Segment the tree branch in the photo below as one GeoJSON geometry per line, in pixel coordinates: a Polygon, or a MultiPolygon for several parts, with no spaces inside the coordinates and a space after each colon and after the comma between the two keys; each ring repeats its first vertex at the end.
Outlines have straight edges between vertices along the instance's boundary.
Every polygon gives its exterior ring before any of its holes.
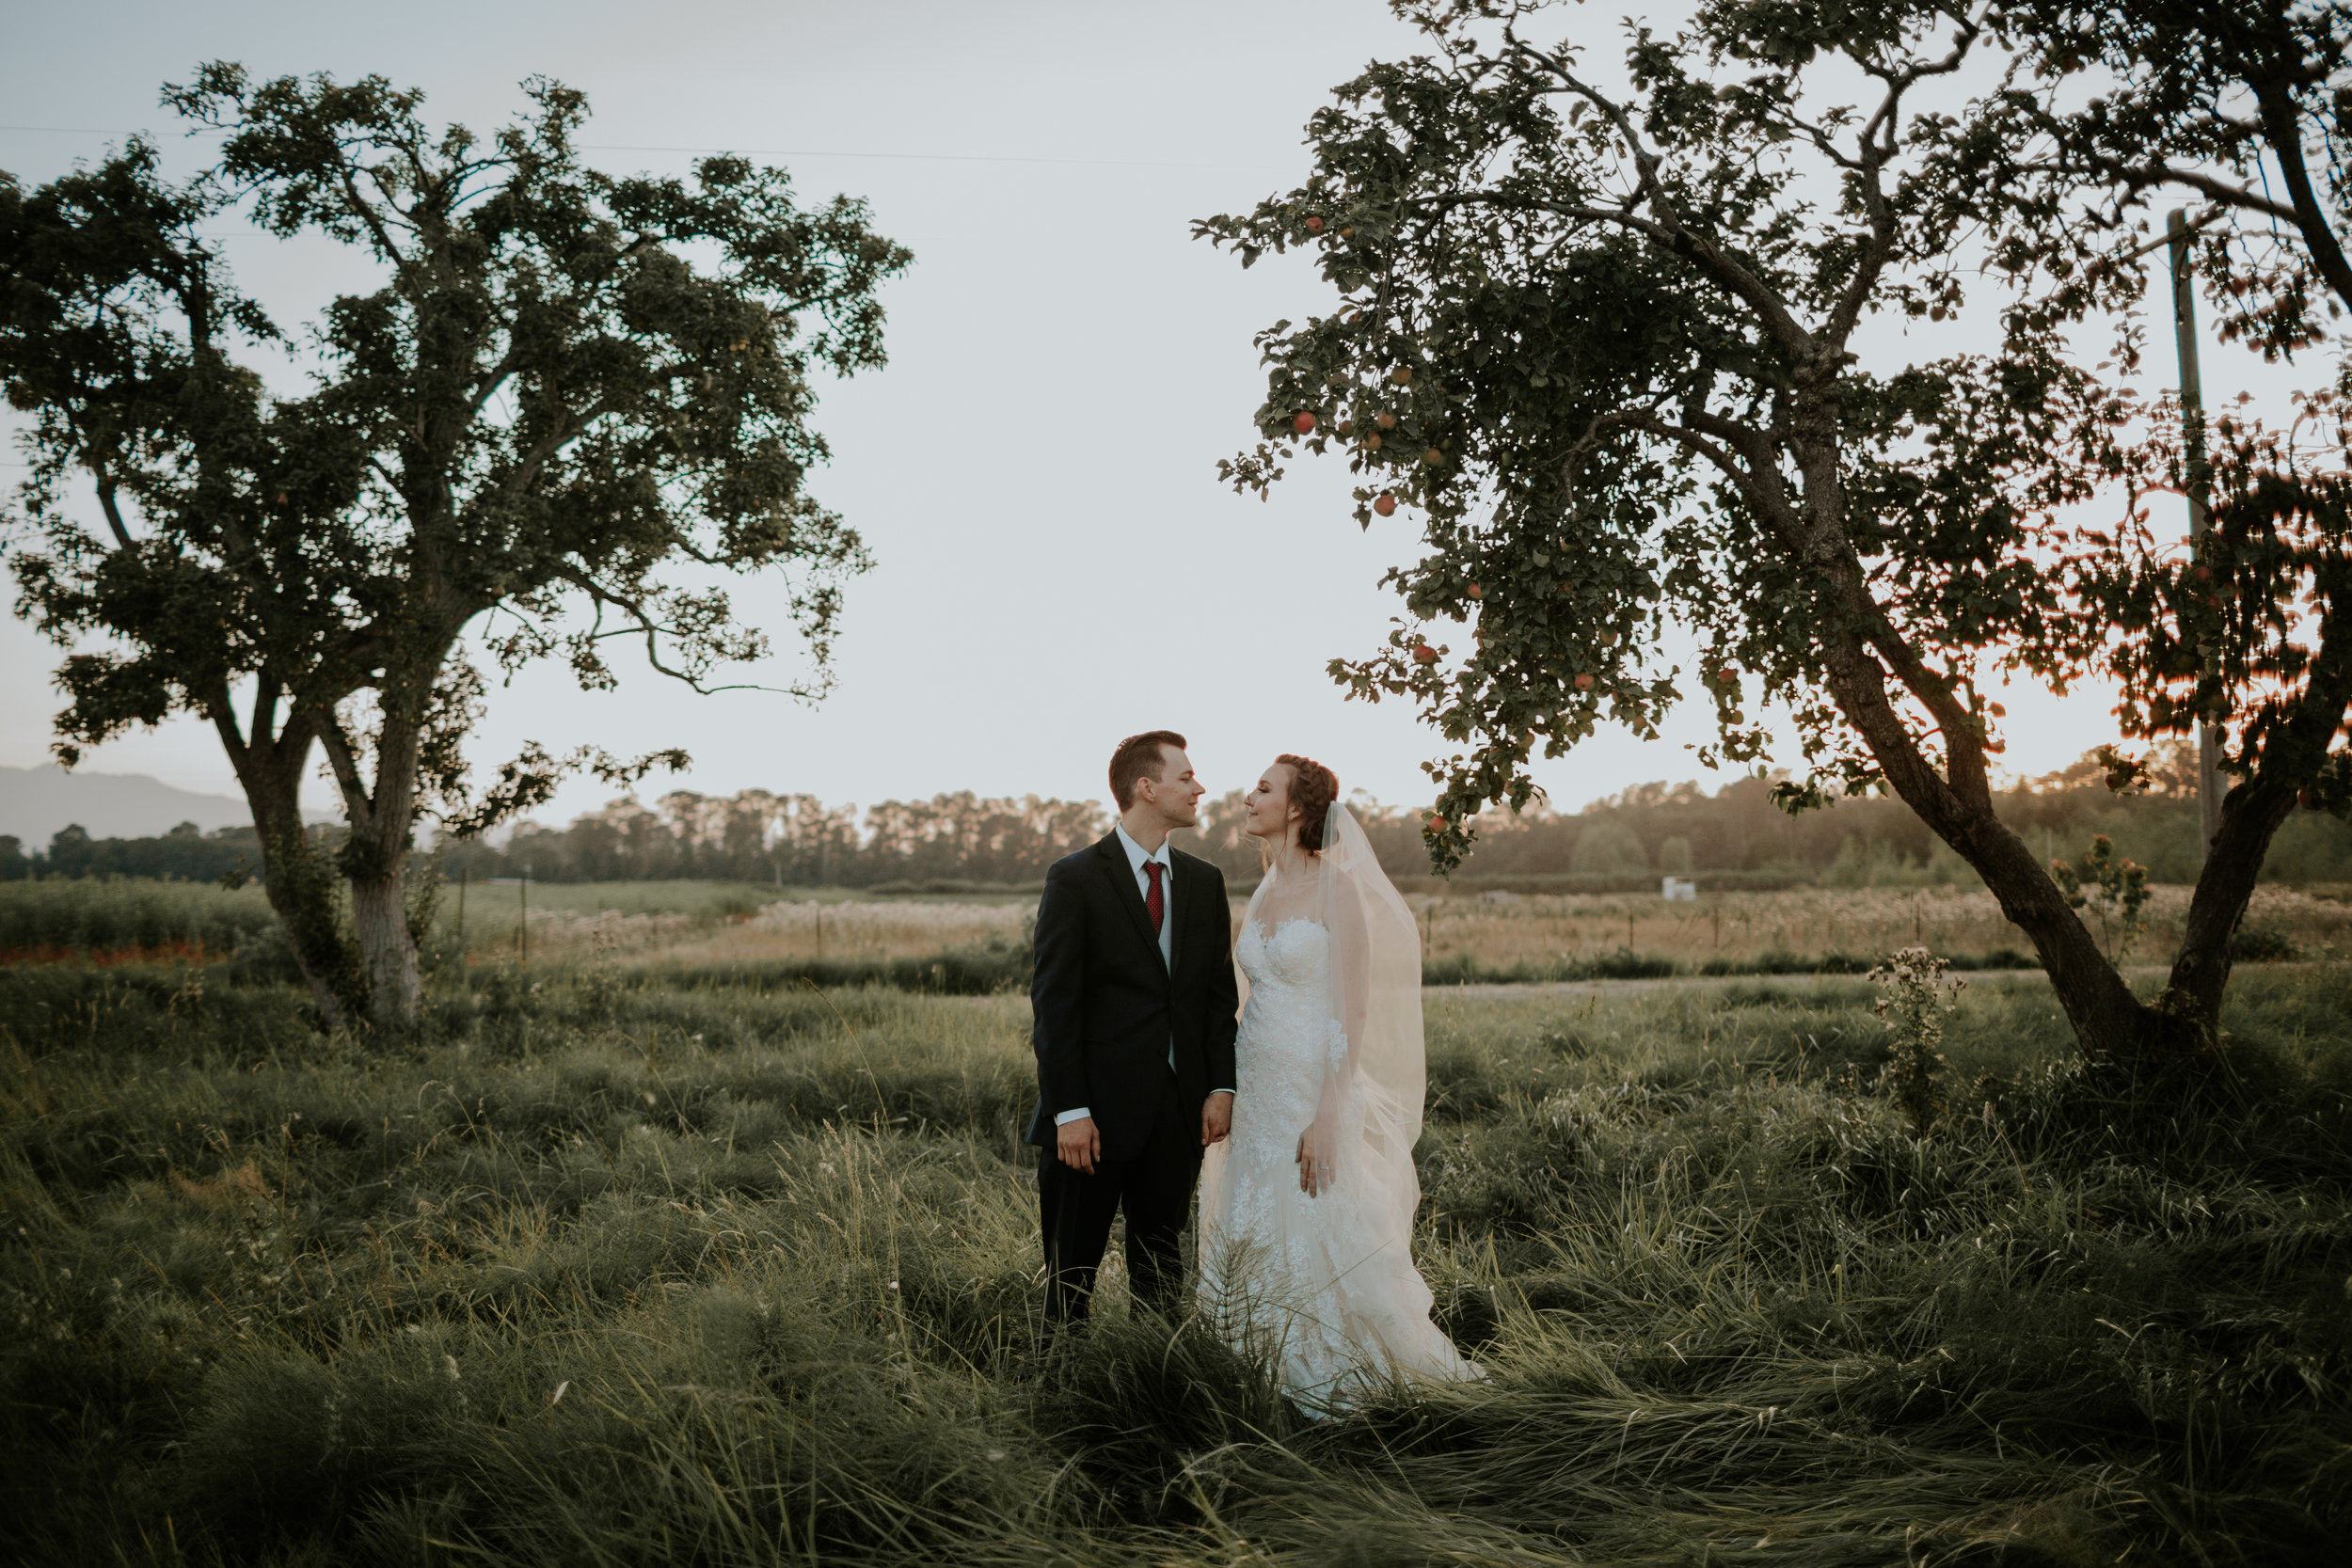
{"type": "Polygon", "coordinates": [[[2195,190],[2226,206],[2267,216],[2299,222],[2296,208],[2213,176],[2162,163],[2135,166],[2111,155],[2086,152],[2080,165],[2064,161],[2022,163],[2009,166],[2015,172],[2079,179],[2097,174],[2119,182],[2134,192],[2173,184],[2195,190]]]}
{"type": "Polygon", "coordinates": [[[2352,268],[2319,206],[2303,156],[2299,125],[2293,102],[2265,83],[2255,88],[2268,135],[2292,198],[2290,215],[2304,236],[2315,264],[2342,302],[2352,307],[2352,268]]]}
{"type": "MultiPolygon", "coordinates": [[[[1606,116],[1623,137],[1635,161],[1640,185],[1657,217],[1648,230],[1653,238],[1691,261],[1718,284],[1757,312],[1793,357],[1804,360],[1814,353],[1814,337],[1799,325],[1774,289],[1684,224],[1662,182],[1659,157],[1645,145],[1628,111],[1569,71],[1565,62],[1520,40],[1506,27],[1506,36],[1515,52],[1536,62],[1606,116]]],[[[1576,209],[1575,214],[1597,220],[1627,223],[1627,216],[1597,209],[1576,209]]],[[[1626,226],[1644,228],[1636,221],[1626,226]]]]}
{"type": "Polygon", "coordinates": [[[603,585],[585,573],[564,567],[554,574],[586,594],[599,607],[609,604],[628,614],[632,626],[610,633],[592,628],[591,637],[596,639],[642,634],[645,641],[648,662],[657,672],[677,679],[698,694],[735,689],[765,690],[795,696],[807,695],[798,689],[778,689],[756,683],[733,683],[706,687],[693,674],[668,667],[660,657],[659,636],[667,629],[653,616],[641,598],[603,585]]]}
{"type": "Polygon", "coordinates": [[[315,728],[342,792],[352,831],[364,833],[373,831],[373,804],[358,769],[356,751],[335,714],[329,712],[313,717],[315,728]]]}
{"type": "Polygon", "coordinates": [[[1980,24],[1964,16],[1956,19],[1960,29],[1952,48],[1941,61],[1913,65],[1900,72],[1870,71],[1888,85],[1883,100],[1857,135],[1859,160],[1856,170],[1872,235],[1824,326],[1823,336],[1841,349],[1853,331],[1891,256],[1896,244],[1896,221],[1882,183],[1885,167],[1897,150],[1896,124],[1902,98],[1921,79],[1958,71],[1980,33],[1980,24]]]}
{"type": "Polygon", "coordinates": [[[276,673],[265,668],[258,675],[250,732],[257,739],[266,741],[273,734],[276,723],[276,710],[282,694],[282,684],[276,673]]]}
{"type": "Polygon", "coordinates": [[[91,458],[88,463],[99,500],[110,529],[119,546],[127,551],[135,546],[117,501],[117,482],[102,463],[91,458]]]}
{"type": "Polygon", "coordinates": [[[1672,441],[1707,460],[1734,483],[1780,531],[1793,531],[1794,513],[1771,459],[1771,446],[1762,436],[1702,410],[1697,417],[1714,427],[1703,432],[1687,414],[1685,423],[1676,423],[1648,409],[1621,409],[1597,416],[1572,449],[1565,466],[1564,480],[1570,491],[1582,461],[1617,431],[1637,430],[1672,441]],[[1751,461],[1743,466],[1728,446],[1737,444],[1751,461]]]}

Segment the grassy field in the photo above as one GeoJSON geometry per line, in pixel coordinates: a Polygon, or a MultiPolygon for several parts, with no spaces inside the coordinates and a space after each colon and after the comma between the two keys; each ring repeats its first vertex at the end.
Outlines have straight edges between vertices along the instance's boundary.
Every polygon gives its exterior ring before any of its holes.
{"type": "MultiPolygon", "coordinates": [[[[1434,969],[1453,965],[1534,971],[1591,962],[1615,951],[1672,962],[1687,972],[1786,968],[1838,957],[1865,968],[1894,950],[1915,944],[1973,962],[1994,959],[2000,967],[2033,967],[2029,939],[2002,916],[1992,895],[1981,888],[1937,887],[1914,889],[1799,889],[1777,892],[1706,894],[1693,902],[1672,902],[1651,895],[1491,895],[1421,901],[1428,962],[1434,969]]],[[[2242,928],[2260,943],[2262,957],[2328,958],[2352,948],[2352,910],[2333,888],[2299,890],[2267,884],[2258,889],[2242,928]]],[[[2144,962],[2167,959],[2180,938],[2190,889],[2158,885],[2138,918],[2145,929],[2126,939],[2119,917],[2106,933],[2109,948],[2144,962]]],[[[2102,928],[2095,908],[2088,916],[2095,932],[2102,928]]]]}
{"type": "Polygon", "coordinates": [[[205,967],[52,965],[0,971],[0,1254],[6,1549],[22,1561],[209,1564],[639,1563],[2308,1563],[2337,1562],[2352,1502],[2352,972],[2249,972],[2235,989],[2231,1065],[2141,1083],[2080,1068],[2040,985],[1974,981],[1946,1037],[1947,1117],[1921,1138],[1876,1085],[1884,1036],[1860,982],[1745,980],[1625,996],[1434,997],[1421,1256],[1447,1331],[1491,1370],[1489,1380],[1311,1424],[1196,1324],[1130,1320],[1115,1268],[1096,1332],[1047,1361],[1035,1349],[1034,1181],[1014,1132],[1032,1093],[1023,1000],[757,989],[654,967],[480,966],[436,990],[429,1024],[400,1042],[320,1038],[292,988],[231,985],[205,967]]]}
{"type": "MultiPolygon", "coordinates": [[[[715,880],[525,884],[510,880],[441,885],[434,897],[426,946],[445,960],[462,954],[475,962],[728,961],[814,957],[836,960],[903,958],[1022,937],[1035,898],[884,899],[844,889],[796,889],[715,880]]],[[[284,948],[264,893],[257,883],[230,890],[207,883],[126,878],[0,882],[0,964],[94,958],[103,962],[135,961],[146,957],[269,959],[284,948]]]]}
{"type": "Polygon", "coordinates": [[[223,958],[256,943],[276,941],[276,919],[262,887],[254,883],[231,892],[210,883],[94,879],[0,881],[0,963],[51,960],[67,956],[137,957],[159,951],[223,958]]]}
{"type": "MultiPolygon", "coordinates": [[[[737,969],[778,966],[830,981],[949,955],[1018,989],[1033,897],[889,897],[733,882],[688,881],[568,884],[479,883],[440,888],[427,946],[439,960],[737,969]]],[[[2031,967],[2030,944],[1982,889],[1797,889],[1706,895],[1692,902],[1669,902],[1653,895],[1415,894],[1430,981],[1555,979],[1607,975],[1862,971],[1899,947],[1920,943],[1972,967],[2031,967]]],[[[261,891],[186,883],[88,880],[0,883],[0,963],[91,955],[112,959],[199,953],[214,959],[243,958],[246,971],[292,973],[261,891]]],[[[2245,958],[2328,960],[2352,951],[2352,889],[2261,887],[2239,939],[2245,958]]],[[[2139,962],[2163,961],[2178,940],[2189,890],[2156,886],[2136,934],[2107,928],[2107,945],[2139,962]]]]}

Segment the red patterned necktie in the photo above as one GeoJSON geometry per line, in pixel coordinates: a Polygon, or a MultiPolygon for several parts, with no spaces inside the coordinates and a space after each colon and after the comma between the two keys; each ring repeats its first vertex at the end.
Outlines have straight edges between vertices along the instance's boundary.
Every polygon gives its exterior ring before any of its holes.
{"type": "Polygon", "coordinates": [[[1146,902],[1155,936],[1161,931],[1164,914],[1164,899],[1162,886],[1163,864],[1156,861],[1147,861],[1144,865],[1149,881],[1146,902]]]}

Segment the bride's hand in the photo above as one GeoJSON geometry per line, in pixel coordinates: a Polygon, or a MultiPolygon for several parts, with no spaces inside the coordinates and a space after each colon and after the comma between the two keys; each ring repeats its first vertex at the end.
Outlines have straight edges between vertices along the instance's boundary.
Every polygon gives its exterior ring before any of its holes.
{"type": "Polygon", "coordinates": [[[1332,1151],[1321,1147],[1316,1137],[1314,1127],[1311,1125],[1299,1134],[1295,1157],[1299,1169],[1301,1190],[1311,1196],[1315,1196],[1331,1185],[1333,1177],[1332,1151]]]}

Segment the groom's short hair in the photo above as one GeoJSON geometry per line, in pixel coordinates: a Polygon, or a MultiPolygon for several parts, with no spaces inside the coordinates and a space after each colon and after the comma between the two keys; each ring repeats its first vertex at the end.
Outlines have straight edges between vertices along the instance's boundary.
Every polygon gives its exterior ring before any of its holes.
{"type": "Polygon", "coordinates": [[[1154,730],[1132,736],[1119,742],[1109,765],[1109,785],[1119,811],[1123,812],[1132,805],[1136,783],[1147,775],[1156,780],[1165,762],[1163,747],[1184,750],[1188,743],[1184,736],[1168,730],[1154,730]]]}

